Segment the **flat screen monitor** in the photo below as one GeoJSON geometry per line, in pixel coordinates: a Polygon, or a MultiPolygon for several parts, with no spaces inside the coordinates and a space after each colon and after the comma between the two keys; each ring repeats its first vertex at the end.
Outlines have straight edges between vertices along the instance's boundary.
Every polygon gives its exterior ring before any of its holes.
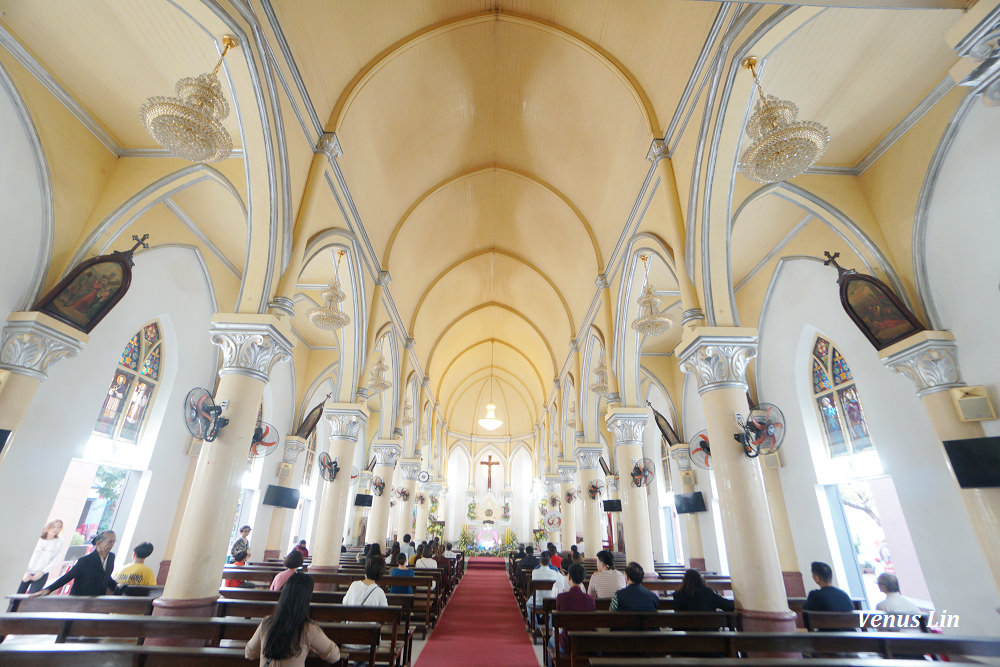
{"type": "Polygon", "coordinates": [[[675,507],[678,514],[701,512],[707,511],[702,492],[694,492],[685,494],[674,494],[675,507]]]}
{"type": "Polygon", "coordinates": [[[621,499],[612,499],[610,500],[603,500],[603,507],[605,512],[621,512],[622,510],[621,499]]]}
{"type": "Polygon", "coordinates": [[[1000,487],[1000,437],[985,437],[981,438],[945,441],[944,445],[958,482],[961,488],[991,488],[1000,487]]]}
{"type": "Polygon", "coordinates": [[[372,507],[372,502],[373,496],[370,494],[359,494],[361,493],[357,494],[356,493],[355,506],[360,507],[372,507]]]}
{"type": "Polygon", "coordinates": [[[265,505],[294,509],[297,507],[299,501],[300,493],[298,489],[291,488],[274,485],[269,485],[265,492],[264,498],[262,502],[265,505]]]}

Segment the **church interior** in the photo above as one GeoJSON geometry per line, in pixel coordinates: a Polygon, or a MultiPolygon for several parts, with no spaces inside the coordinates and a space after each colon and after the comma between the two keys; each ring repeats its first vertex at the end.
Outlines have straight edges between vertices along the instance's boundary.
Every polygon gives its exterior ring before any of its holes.
{"type": "Polygon", "coordinates": [[[94,535],[113,529],[119,565],[146,541],[159,588],[152,615],[209,615],[239,527],[250,525],[249,560],[279,559],[305,539],[314,572],[336,571],[345,548],[438,537],[466,555],[501,556],[517,544],[576,546],[590,562],[604,548],[644,568],[689,567],[726,577],[746,629],[789,630],[789,601],[814,589],[811,562],[829,563],[835,584],[869,610],[883,599],[876,578],[889,572],[920,609],[961,617],[943,636],[1000,637],[1000,362],[996,342],[1000,324],[1000,187],[1000,0],[905,0],[778,2],[691,0],[129,0],[0,1],[0,316],[0,506],[5,508],[0,584],[5,596],[17,591],[42,527],[57,519],[64,525],[47,577],[50,583],[88,552],[94,535]]]}

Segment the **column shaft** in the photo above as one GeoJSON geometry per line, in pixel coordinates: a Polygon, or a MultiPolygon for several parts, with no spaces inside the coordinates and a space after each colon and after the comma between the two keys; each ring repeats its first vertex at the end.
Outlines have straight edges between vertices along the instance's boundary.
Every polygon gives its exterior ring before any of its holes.
{"type": "Polygon", "coordinates": [[[359,436],[364,433],[369,414],[365,406],[361,404],[339,403],[325,406],[324,417],[332,428],[326,452],[330,458],[338,463],[339,471],[333,481],[327,481],[321,465],[318,483],[324,486],[317,509],[318,516],[312,550],[312,569],[327,567],[333,568],[339,565],[341,541],[343,537],[348,508],[351,502],[350,485],[350,473],[359,436]]]}
{"type": "Polygon", "coordinates": [[[563,516],[560,545],[561,551],[568,551],[572,545],[576,543],[576,503],[581,501],[576,492],[575,477],[577,466],[561,464],[558,469],[561,481],[560,488],[560,496],[563,507],[563,516]]]}
{"type": "Polygon", "coordinates": [[[427,540],[428,534],[428,522],[430,502],[430,498],[428,492],[424,489],[418,488],[415,494],[414,500],[416,504],[417,513],[416,516],[416,524],[414,534],[414,540],[419,543],[427,540]],[[420,498],[423,498],[423,502],[419,502],[420,498]]]}
{"type": "Polygon", "coordinates": [[[583,503],[582,508],[584,552],[588,558],[594,558],[602,548],[602,527],[601,523],[604,516],[602,509],[602,500],[607,496],[603,470],[599,466],[599,459],[603,451],[601,447],[594,445],[577,446],[576,455],[580,467],[581,481],[581,492],[579,502],[583,503]],[[597,486],[599,490],[595,497],[591,498],[590,487],[593,482],[598,482],[597,486]]]}
{"type": "Polygon", "coordinates": [[[384,545],[388,531],[388,522],[390,510],[391,490],[394,482],[393,478],[396,464],[401,452],[401,446],[394,441],[374,441],[372,447],[376,460],[372,481],[373,499],[368,519],[366,533],[366,542],[371,543],[377,543],[384,545]]]}
{"type": "Polygon", "coordinates": [[[610,408],[605,420],[614,434],[616,467],[620,477],[619,492],[622,502],[622,519],[627,560],[639,563],[649,576],[655,576],[647,498],[647,487],[637,487],[631,482],[630,474],[636,462],[643,460],[643,434],[649,415],[648,410],[643,408],[610,408]]]}
{"type": "MultiPolygon", "coordinates": [[[[704,549],[699,517],[698,513],[688,513],[685,517],[685,523],[687,539],[686,549],[689,567],[700,570],[705,570],[704,549]]],[[[682,493],[688,494],[695,492],[695,473],[692,468],[689,444],[682,443],[670,446],[670,454],[678,469],[680,476],[682,493]]]]}
{"type": "MultiPolygon", "coordinates": [[[[283,557],[286,546],[285,526],[292,516],[293,509],[274,507],[272,510],[270,524],[268,530],[264,558],[283,557]]],[[[277,485],[287,488],[293,488],[296,477],[294,473],[296,460],[299,454],[307,449],[307,442],[301,438],[289,435],[284,440],[282,460],[279,465],[276,480],[277,485]]]]}
{"type": "Polygon", "coordinates": [[[420,463],[419,459],[400,460],[398,479],[396,486],[398,490],[405,491],[405,500],[401,495],[397,500],[399,515],[396,529],[397,539],[401,542],[405,534],[414,535],[413,509],[417,483],[416,478],[420,471],[420,463]]]}

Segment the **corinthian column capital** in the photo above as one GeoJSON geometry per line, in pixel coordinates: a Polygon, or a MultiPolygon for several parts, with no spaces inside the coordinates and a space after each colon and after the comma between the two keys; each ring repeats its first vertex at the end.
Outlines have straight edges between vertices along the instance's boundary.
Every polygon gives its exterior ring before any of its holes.
{"type": "Polygon", "coordinates": [[[77,331],[43,313],[35,312],[15,312],[10,315],[0,340],[0,367],[13,373],[32,377],[42,381],[46,380],[48,367],[61,359],[75,356],[89,339],[88,335],[77,331]]]}
{"type": "Polygon", "coordinates": [[[957,355],[957,347],[952,333],[944,331],[921,331],[881,351],[884,365],[894,371],[911,379],[916,387],[918,396],[947,390],[951,388],[963,386],[957,355]]]}
{"type": "Polygon", "coordinates": [[[590,447],[578,446],[575,453],[579,466],[581,470],[593,470],[599,468],[599,460],[603,452],[602,447],[590,447]]]}
{"type": "Polygon", "coordinates": [[[698,382],[700,394],[724,388],[737,388],[744,392],[747,390],[746,368],[757,352],[757,337],[755,329],[743,328],[704,327],[694,329],[685,333],[677,352],[682,372],[693,374],[698,382]]]}
{"type": "Polygon", "coordinates": [[[561,483],[566,484],[573,484],[575,480],[575,476],[577,471],[577,466],[574,464],[562,464],[558,466],[558,473],[561,483]]]}
{"type": "Polygon", "coordinates": [[[234,374],[246,375],[266,383],[273,367],[277,362],[290,361],[292,344],[289,336],[283,329],[291,330],[287,322],[281,323],[274,315],[256,314],[230,314],[213,321],[210,331],[211,341],[219,347],[223,358],[219,375],[234,374]]]}
{"type": "Polygon", "coordinates": [[[648,150],[646,157],[647,160],[653,163],[657,162],[661,159],[669,157],[668,149],[664,140],[662,139],[653,139],[648,150]]]}
{"type": "Polygon", "coordinates": [[[417,479],[421,469],[421,464],[420,460],[408,460],[404,461],[400,461],[399,465],[403,481],[413,481],[417,479]]]}
{"type": "Polygon", "coordinates": [[[670,458],[675,462],[680,471],[689,471],[693,468],[690,456],[690,445],[686,443],[678,443],[669,447],[670,458]]]}
{"type": "Polygon", "coordinates": [[[307,449],[307,444],[305,440],[299,437],[292,435],[286,436],[283,448],[282,463],[294,464],[298,456],[307,449]]]}
{"type": "Polygon", "coordinates": [[[395,467],[396,464],[402,453],[402,447],[394,441],[377,441],[372,443],[372,452],[376,459],[376,465],[395,467]]]}
{"type": "Polygon", "coordinates": [[[614,434],[614,443],[616,447],[631,445],[642,446],[644,430],[649,418],[649,411],[645,408],[633,408],[615,407],[608,410],[606,420],[609,430],[614,434]]]}
{"type": "Polygon", "coordinates": [[[357,442],[359,434],[363,432],[368,420],[369,412],[363,404],[349,403],[337,403],[333,404],[327,404],[323,411],[323,415],[330,425],[331,431],[330,437],[357,442]]]}

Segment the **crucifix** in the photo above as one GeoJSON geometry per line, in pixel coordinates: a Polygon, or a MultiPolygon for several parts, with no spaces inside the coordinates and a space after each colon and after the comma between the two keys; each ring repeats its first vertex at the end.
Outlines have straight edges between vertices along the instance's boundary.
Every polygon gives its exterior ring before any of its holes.
{"type": "Polygon", "coordinates": [[[838,251],[831,255],[829,251],[824,251],[824,254],[827,258],[827,260],[823,262],[824,265],[829,266],[831,265],[838,270],[838,276],[848,271],[842,267],[837,263],[836,259],[841,255],[838,251]]]}
{"type": "Polygon", "coordinates": [[[492,454],[490,454],[487,461],[481,461],[480,464],[481,465],[487,466],[488,478],[487,487],[490,491],[492,487],[492,466],[498,465],[501,463],[498,461],[492,461],[492,454]]]}

